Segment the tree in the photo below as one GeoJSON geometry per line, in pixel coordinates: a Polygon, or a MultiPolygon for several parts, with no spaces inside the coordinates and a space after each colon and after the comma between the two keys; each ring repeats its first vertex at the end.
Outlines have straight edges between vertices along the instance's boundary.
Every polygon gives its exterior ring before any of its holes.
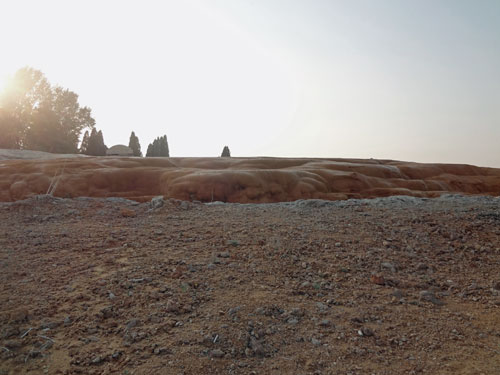
{"type": "Polygon", "coordinates": [[[104,156],[106,155],[107,147],[104,142],[103,137],[102,131],[98,131],[94,128],[93,128],[89,137],[88,141],[88,145],[86,154],[88,155],[97,156],[104,156]]]}
{"type": "Polygon", "coordinates": [[[133,131],[132,132],[130,136],[129,145],[129,147],[132,149],[134,157],[135,156],[142,156],[141,148],[138,137],[137,137],[133,131]]]}
{"type": "Polygon", "coordinates": [[[0,148],[15,149],[19,149],[21,146],[21,142],[22,126],[19,120],[15,118],[12,114],[5,110],[0,107],[0,148]]]}
{"type": "Polygon", "coordinates": [[[39,150],[58,153],[63,152],[77,153],[80,133],[86,128],[92,129],[95,125],[95,121],[91,115],[91,110],[87,107],[80,107],[78,100],[78,95],[73,92],[58,86],[51,86],[41,71],[26,67],[18,70],[8,84],[5,90],[0,96],[0,105],[8,114],[9,122],[0,122],[0,131],[7,129],[15,129],[18,148],[39,150]]]}
{"type": "Polygon", "coordinates": [[[88,130],[86,130],[83,137],[80,147],[79,152],[82,154],[87,154],[89,143],[89,134],[88,130]]]}
{"type": "Polygon", "coordinates": [[[158,137],[151,143],[148,146],[146,157],[169,157],[169,147],[168,145],[167,136],[165,135],[161,137],[158,137]]]}
{"type": "Polygon", "coordinates": [[[230,151],[228,147],[229,146],[224,146],[221,156],[222,157],[230,157],[231,155],[230,156],[230,151]]]}

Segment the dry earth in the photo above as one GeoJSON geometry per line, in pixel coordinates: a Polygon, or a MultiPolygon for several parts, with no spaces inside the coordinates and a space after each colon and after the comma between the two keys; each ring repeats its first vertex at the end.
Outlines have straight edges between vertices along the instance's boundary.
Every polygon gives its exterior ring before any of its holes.
{"type": "Polygon", "coordinates": [[[143,204],[116,198],[87,198],[65,199],[42,196],[0,205],[0,374],[477,374],[500,374],[500,198],[448,196],[434,199],[396,197],[332,202],[315,200],[270,204],[207,204],[158,199],[143,204]]]}

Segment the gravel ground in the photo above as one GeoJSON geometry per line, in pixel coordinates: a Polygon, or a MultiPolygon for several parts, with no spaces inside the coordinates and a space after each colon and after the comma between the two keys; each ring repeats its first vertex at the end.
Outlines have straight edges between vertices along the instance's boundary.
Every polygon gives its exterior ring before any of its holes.
{"type": "Polygon", "coordinates": [[[206,204],[159,199],[143,204],[117,198],[87,198],[65,199],[40,196],[12,203],[0,203],[0,374],[449,374],[500,374],[500,198],[449,196],[433,199],[397,197],[332,202],[315,200],[270,204],[206,204]]]}

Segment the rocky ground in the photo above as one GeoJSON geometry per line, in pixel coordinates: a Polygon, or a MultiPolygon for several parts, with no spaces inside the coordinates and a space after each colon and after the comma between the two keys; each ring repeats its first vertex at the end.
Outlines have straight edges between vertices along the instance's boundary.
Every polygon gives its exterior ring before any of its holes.
{"type": "Polygon", "coordinates": [[[399,197],[331,202],[314,200],[272,204],[206,204],[157,199],[151,203],[140,203],[114,198],[86,198],[64,199],[41,196],[12,203],[0,203],[0,374],[500,374],[500,198],[448,196],[435,199],[399,197]]]}

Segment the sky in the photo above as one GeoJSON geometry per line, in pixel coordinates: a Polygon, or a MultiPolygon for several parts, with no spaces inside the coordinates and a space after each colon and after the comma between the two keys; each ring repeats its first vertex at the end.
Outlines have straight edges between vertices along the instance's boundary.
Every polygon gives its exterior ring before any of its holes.
{"type": "Polygon", "coordinates": [[[156,1],[0,0],[0,85],[19,68],[29,66],[42,71],[50,82],[76,92],[81,105],[90,107],[98,129],[102,130],[106,145],[127,144],[132,130],[139,137],[143,153],[156,136],[167,134],[171,156],[220,156],[224,145],[228,145],[233,156],[340,157],[391,159],[424,162],[463,163],[500,168],[500,0],[376,0],[172,0],[156,1]]]}

